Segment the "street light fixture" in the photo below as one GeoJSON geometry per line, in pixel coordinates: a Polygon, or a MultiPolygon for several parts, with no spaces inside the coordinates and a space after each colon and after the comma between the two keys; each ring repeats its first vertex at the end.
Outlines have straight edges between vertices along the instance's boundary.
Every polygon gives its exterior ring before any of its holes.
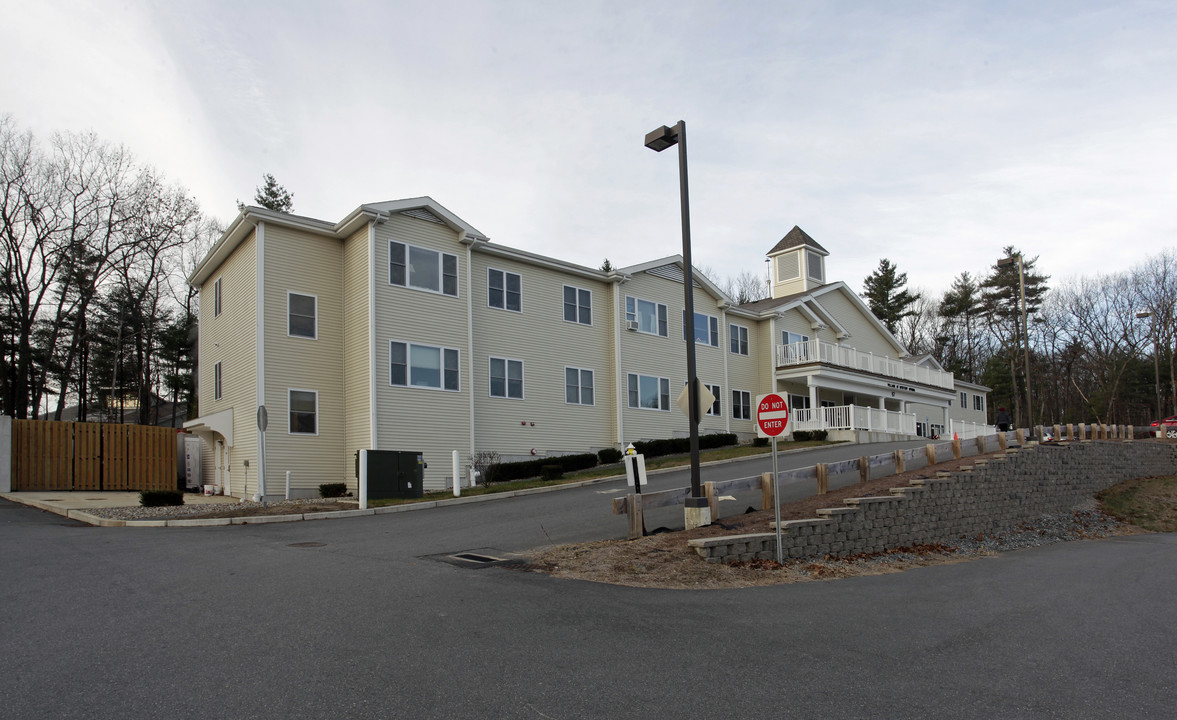
{"type": "Polygon", "coordinates": [[[1018,266],[1021,307],[1022,331],[1023,336],[1026,406],[1026,412],[1027,424],[1033,432],[1032,403],[1030,380],[1029,343],[1023,255],[1021,253],[1017,253],[1012,256],[997,260],[997,267],[1009,267],[1016,261],[1018,266]]]}
{"type": "Polygon", "coordinates": [[[1159,353],[1155,313],[1150,310],[1141,310],[1136,313],[1136,317],[1141,319],[1146,318],[1151,318],[1151,333],[1153,341],[1154,368],[1155,376],[1155,390],[1157,405],[1157,420],[1161,420],[1164,416],[1159,378],[1159,353]]]}
{"type": "MultiPolygon", "coordinates": [[[[687,327],[694,328],[693,273],[691,249],[685,121],[680,120],[674,127],[661,126],[645,136],[645,146],[659,153],[674,145],[678,144],[681,216],[684,275],[684,299],[687,327]]],[[[686,499],[684,509],[685,525],[687,529],[708,525],[711,521],[709,505],[702,492],[700,478],[699,439],[698,425],[700,413],[696,364],[695,339],[692,332],[691,336],[686,338],[687,360],[688,418],[690,445],[690,496],[686,499]]]]}

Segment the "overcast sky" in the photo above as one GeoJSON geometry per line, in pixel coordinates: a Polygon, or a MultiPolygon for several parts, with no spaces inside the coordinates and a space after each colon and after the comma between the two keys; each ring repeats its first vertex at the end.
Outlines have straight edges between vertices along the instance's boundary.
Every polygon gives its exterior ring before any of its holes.
{"type": "Polygon", "coordinates": [[[619,267],[681,252],[676,154],[643,148],[646,131],[687,121],[694,261],[719,277],[764,270],[764,253],[797,224],[828,250],[827,275],[856,289],[884,256],[908,274],[910,287],[941,292],[960,271],[983,272],[1012,243],[1054,278],[1124,270],[1177,241],[1177,2],[859,2],[422,2],[333,2],[0,0],[0,110],[46,141],[53,130],[92,130],[189,189],[206,211],[227,224],[268,171],[293,193],[297,213],[335,222],[362,203],[429,195],[499,243],[595,267],[606,257],[619,267]]]}

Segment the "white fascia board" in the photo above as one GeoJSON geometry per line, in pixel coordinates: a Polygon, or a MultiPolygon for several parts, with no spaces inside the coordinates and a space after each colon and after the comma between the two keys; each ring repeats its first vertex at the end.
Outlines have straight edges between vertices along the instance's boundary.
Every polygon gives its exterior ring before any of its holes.
{"type": "Polygon", "coordinates": [[[849,332],[838,322],[836,318],[815,299],[810,299],[807,303],[810,308],[826,323],[835,330],[839,339],[847,338],[851,336],[849,332]]]}
{"type": "Polygon", "coordinates": [[[529,252],[487,242],[475,242],[470,245],[473,251],[484,253],[533,265],[543,267],[565,273],[603,282],[617,282],[613,273],[608,273],[529,252]]]}
{"type": "Polygon", "coordinates": [[[390,214],[421,208],[429,209],[436,216],[457,232],[465,233],[480,239],[487,240],[487,236],[453,213],[429,196],[364,204],[359,210],[365,209],[390,214]]]}
{"type": "Polygon", "coordinates": [[[979,391],[985,393],[991,392],[992,388],[978,384],[959,379],[954,377],[954,386],[960,387],[975,391],[979,391]]]}
{"type": "MultiPolygon", "coordinates": [[[[682,270],[685,278],[685,264],[682,255],[678,254],[626,267],[620,268],[618,272],[631,276],[637,273],[672,264],[676,265],[682,270]]],[[[722,307],[724,303],[729,307],[734,307],[734,301],[720,288],[705,275],[699,271],[696,266],[692,270],[692,277],[717,300],[717,306],[722,307]]]]}

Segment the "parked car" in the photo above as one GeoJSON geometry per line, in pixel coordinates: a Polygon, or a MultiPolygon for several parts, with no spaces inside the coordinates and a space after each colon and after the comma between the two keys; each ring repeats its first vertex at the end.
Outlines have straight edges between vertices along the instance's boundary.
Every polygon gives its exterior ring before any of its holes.
{"type": "Polygon", "coordinates": [[[1177,439],[1177,415],[1166,418],[1162,420],[1152,422],[1151,427],[1156,431],[1164,430],[1164,436],[1170,439],[1177,439]]]}

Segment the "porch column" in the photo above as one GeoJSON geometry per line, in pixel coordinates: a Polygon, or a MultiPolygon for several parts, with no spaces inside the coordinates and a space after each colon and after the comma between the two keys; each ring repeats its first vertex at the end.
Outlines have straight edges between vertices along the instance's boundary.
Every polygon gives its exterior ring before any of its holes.
{"type": "Polygon", "coordinates": [[[813,383],[812,377],[808,377],[810,402],[811,414],[811,418],[815,414],[820,420],[820,427],[823,431],[827,429],[824,414],[822,411],[818,397],[818,386],[813,383]]]}

